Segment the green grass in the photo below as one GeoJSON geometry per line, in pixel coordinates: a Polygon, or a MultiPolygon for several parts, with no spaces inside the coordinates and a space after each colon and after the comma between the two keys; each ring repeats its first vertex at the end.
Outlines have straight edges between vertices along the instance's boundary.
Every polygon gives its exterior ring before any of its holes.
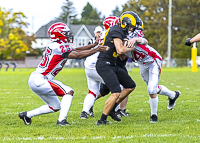
{"type": "Polygon", "coordinates": [[[18,119],[18,113],[22,111],[27,111],[38,107],[44,104],[42,100],[30,90],[27,83],[30,73],[36,69],[17,69],[14,73],[10,68],[7,72],[2,68],[0,72],[0,142],[88,142],[132,142],[136,143],[145,142],[157,143],[166,142],[174,143],[181,142],[200,142],[200,90],[200,68],[197,73],[192,73],[190,68],[163,68],[160,79],[160,83],[172,90],[179,90],[182,92],[181,96],[178,100],[174,110],[171,111],[167,110],[168,101],[166,96],[159,95],[159,103],[158,112],[159,122],[155,124],[149,124],[150,111],[149,102],[148,104],[149,97],[147,93],[146,86],[139,73],[139,69],[134,69],[130,74],[135,81],[137,85],[136,89],[130,94],[127,107],[130,117],[123,117],[121,122],[115,122],[108,116],[109,125],[103,126],[97,126],[96,123],[100,117],[106,100],[109,96],[99,99],[94,106],[95,117],[90,117],[86,120],[78,119],[82,109],[84,98],[88,91],[84,69],[68,69],[66,68],[60,72],[56,79],[71,87],[75,90],[74,96],[68,116],[68,122],[72,124],[71,126],[61,127],[55,125],[58,118],[59,112],[38,116],[32,118],[32,124],[29,126],[25,126],[22,120],[18,119]]]}

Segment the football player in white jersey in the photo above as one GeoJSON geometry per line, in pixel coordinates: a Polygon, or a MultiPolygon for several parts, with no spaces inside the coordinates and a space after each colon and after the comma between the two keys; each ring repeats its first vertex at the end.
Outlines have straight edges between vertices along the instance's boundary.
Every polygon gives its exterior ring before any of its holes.
{"type": "Polygon", "coordinates": [[[41,61],[34,72],[32,72],[29,78],[28,82],[30,89],[42,99],[45,103],[47,104],[33,110],[29,111],[20,112],[18,116],[24,121],[25,125],[31,125],[31,118],[35,116],[44,114],[53,113],[60,110],[59,117],[57,121],[57,125],[63,126],[70,125],[66,120],[68,112],[70,108],[73,96],[74,90],[70,87],[57,80],[54,80],[54,77],[61,71],[65,64],[68,59],[80,59],[86,57],[99,51],[102,52],[108,50],[108,47],[99,45],[96,49],[90,49],[98,44],[97,43],[82,47],[79,47],[73,50],[69,42],[73,41],[73,37],[71,34],[70,30],[66,24],[62,23],[55,23],[49,28],[48,33],[50,37],[51,41],[47,46],[43,57],[41,61]],[[58,96],[62,97],[61,102],[58,97],[58,96]]]}
{"type": "Polygon", "coordinates": [[[132,46],[134,43],[135,45],[135,49],[127,54],[126,55],[134,60],[138,63],[140,69],[140,73],[144,81],[147,85],[147,90],[149,94],[150,95],[149,100],[151,110],[150,123],[154,123],[158,121],[157,111],[158,107],[158,98],[157,94],[164,95],[168,96],[169,101],[168,106],[167,105],[168,110],[172,110],[174,108],[177,98],[180,96],[181,92],[179,91],[172,91],[163,85],[158,85],[159,83],[160,74],[161,72],[162,58],[160,55],[154,48],[147,44],[147,41],[142,41],[141,44],[135,44],[135,40],[130,38],[137,37],[144,37],[143,33],[141,31],[143,28],[143,23],[141,19],[141,23],[139,29],[140,30],[135,30],[134,32],[129,34],[127,37],[129,40],[128,45],[132,46]]]}
{"type": "MultiPolygon", "coordinates": [[[[99,55],[99,52],[96,53],[92,55],[87,57],[84,63],[86,76],[87,80],[88,90],[89,90],[87,95],[86,95],[84,100],[83,107],[81,114],[79,118],[82,119],[86,119],[88,117],[88,113],[90,116],[94,116],[93,114],[89,114],[89,111],[90,109],[93,105],[95,101],[99,94],[100,84],[100,83],[104,81],[102,79],[99,75],[96,70],[96,67],[95,67],[98,55],[99,55]]],[[[90,40],[88,44],[92,44],[96,41],[97,41],[98,39],[100,44],[103,39],[103,35],[102,34],[103,30],[101,26],[97,26],[94,31],[95,37],[91,39],[90,40]]],[[[93,48],[99,47],[98,46],[98,45],[94,47],[93,48]]]]}

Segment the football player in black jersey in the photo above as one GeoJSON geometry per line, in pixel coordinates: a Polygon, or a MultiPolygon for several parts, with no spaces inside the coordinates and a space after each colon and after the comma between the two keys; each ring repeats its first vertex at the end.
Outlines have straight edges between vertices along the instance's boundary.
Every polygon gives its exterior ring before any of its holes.
{"type": "MultiPolygon", "coordinates": [[[[140,24],[140,20],[139,16],[135,13],[131,11],[128,11],[123,13],[120,17],[120,21],[118,25],[113,26],[107,30],[106,34],[103,41],[103,45],[109,46],[111,48],[107,51],[99,54],[98,59],[96,65],[96,69],[99,75],[100,75],[111,92],[110,96],[105,103],[104,109],[102,114],[100,120],[97,121],[97,125],[106,124],[107,124],[107,117],[108,115],[112,117],[113,119],[117,121],[121,121],[121,120],[115,113],[112,109],[113,109],[135,89],[136,85],[135,83],[128,74],[127,72],[118,66],[116,66],[116,60],[118,56],[122,57],[122,56],[135,48],[133,43],[128,43],[128,45],[127,46],[123,46],[123,41],[128,33],[133,31],[138,28],[140,24]],[[120,83],[124,88],[121,92],[120,83]]],[[[141,39],[140,39],[135,38],[135,42],[140,42],[141,39]]]]}

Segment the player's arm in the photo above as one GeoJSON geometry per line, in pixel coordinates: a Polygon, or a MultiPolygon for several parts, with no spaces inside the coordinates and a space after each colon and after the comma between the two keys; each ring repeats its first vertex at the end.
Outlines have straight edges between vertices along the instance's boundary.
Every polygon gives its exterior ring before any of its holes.
{"type": "Polygon", "coordinates": [[[95,43],[87,45],[88,46],[78,47],[72,50],[79,52],[79,51],[88,50],[96,46],[97,44],[98,46],[99,40],[99,34],[96,39],[95,43]]]}
{"type": "Polygon", "coordinates": [[[120,54],[125,54],[135,49],[135,46],[129,48],[123,45],[123,43],[121,39],[119,38],[115,38],[113,39],[114,43],[114,44],[116,48],[117,53],[120,54]]]}
{"type": "Polygon", "coordinates": [[[148,44],[148,42],[145,38],[139,37],[135,37],[131,38],[129,41],[128,39],[128,43],[127,47],[133,47],[135,43],[144,45],[148,44]]]}
{"type": "Polygon", "coordinates": [[[191,44],[193,44],[195,42],[200,42],[200,33],[198,34],[192,38],[187,38],[185,42],[186,47],[187,46],[191,46],[191,44]]]}
{"type": "Polygon", "coordinates": [[[81,51],[77,52],[78,51],[67,52],[62,55],[62,57],[70,59],[81,59],[91,55],[99,51],[100,52],[104,52],[108,50],[109,48],[110,47],[106,46],[99,45],[97,48],[88,50],[81,51]]]}

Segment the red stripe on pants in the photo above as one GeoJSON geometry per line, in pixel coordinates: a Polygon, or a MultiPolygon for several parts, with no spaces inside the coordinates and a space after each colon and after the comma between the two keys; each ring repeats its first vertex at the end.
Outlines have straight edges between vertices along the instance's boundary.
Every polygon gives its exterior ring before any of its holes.
{"type": "Polygon", "coordinates": [[[58,97],[59,96],[64,96],[65,94],[66,93],[62,90],[64,89],[62,89],[57,85],[56,84],[51,82],[52,81],[48,81],[50,84],[52,88],[58,97]]]}

